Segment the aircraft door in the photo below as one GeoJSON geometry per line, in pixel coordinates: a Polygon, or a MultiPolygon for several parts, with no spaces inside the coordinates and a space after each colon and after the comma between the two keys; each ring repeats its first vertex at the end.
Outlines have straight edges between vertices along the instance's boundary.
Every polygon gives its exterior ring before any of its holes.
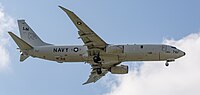
{"type": "Polygon", "coordinates": [[[167,59],[170,55],[170,50],[169,50],[167,45],[162,45],[162,51],[160,53],[160,60],[167,60],[167,59]]]}
{"type": "Polygon", "coordinates": [[[167,46],[166,45],[162,45],[162,50],[163,52],[167,51],[167,46]]]}

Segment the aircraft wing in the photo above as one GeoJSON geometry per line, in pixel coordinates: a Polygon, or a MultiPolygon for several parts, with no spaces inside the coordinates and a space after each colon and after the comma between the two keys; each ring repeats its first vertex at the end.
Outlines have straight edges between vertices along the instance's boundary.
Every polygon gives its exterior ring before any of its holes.
{"type": "Polygon", "coordinates": [[[108,70],[106,69],[102,69],[102,74],[98,75],[100,74],[97,74],[96,70],[94,68],[91,72],[91,73],[88,80],[84,83],[83,84],[83,85],[94,82],[94,83],[104,76],[108,73],[108,70]]]}
{"type": "Polygon", "coordinates": [[[102,49],[106,47],[107,43],[104,41],[91,29],[75,14],[71,11],[61,6],[59,6],[69,17],[77,28],[78,28],[79,32],[78,33],[80,37],[78,38],[81,38],[85,45],[86,47],[87,45],[88,49],[91,49],[98,48],[102,49]]]}
{"type": "MultiPolygon", "coordinates": [[[[89,79],[84,83],[82,84],[84,85],[90,83],[94,82],[92,83],[94,83],[107,74],[109,70],[107,69],[105,69],[101,68],[102,72],[101,74],[97,74],[96,67],[91,65],[93,69],[92,70],[90,76],[89,74],[89,79]]],[[[122,62],[108,62],[103,64],[111,65],[109,66],[113,67],[112,66],[120,64],[122,62]]]]}

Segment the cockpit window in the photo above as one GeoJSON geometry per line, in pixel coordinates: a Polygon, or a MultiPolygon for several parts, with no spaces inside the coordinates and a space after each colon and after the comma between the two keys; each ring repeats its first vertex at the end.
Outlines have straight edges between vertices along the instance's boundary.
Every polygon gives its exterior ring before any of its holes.
{"type": "Polygon", "coordinates": [[[172,52],[178,54],[179,51],[172,50],[174,51],[172,52]]]}
{"type": "Polygon", "coordinates": [[[176,49],[178,48],[171,46],[171,48],[176,49]]]}

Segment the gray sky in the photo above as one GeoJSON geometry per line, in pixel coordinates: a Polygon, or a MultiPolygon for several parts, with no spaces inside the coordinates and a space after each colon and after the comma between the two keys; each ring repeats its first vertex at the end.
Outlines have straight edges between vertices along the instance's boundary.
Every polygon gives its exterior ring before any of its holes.
{"type": "MultiPolygon", "coordinates": [[[[118,76],[108,75],[96,83],[83,86],[81,84],[87,80],[90,70],[90,66],[82,63],[69,63],[59,64],[55,62],[48,61],[35,58],[29,58],[21,64],[19,61],[19,51],[16,50],[17,46],[7,35],[6,31],[10,30],[19,35],[18,27],[16,25],[16,20],[21,19],[25,19],[26,21],[32,28],[44,41],[55,44],[64,44],[68,45],[73,44],[83,44],[81,40],[77,39],[78,37],[77,30],[65,13],[57,6],[61,5],[73,11],[91,28],[102,38],[107,42],[113,44],[122,44],[145,43],[163,43],[163,39],[174,39],[175,42],[171,41],[166,43],[175,45],[186,50],[188,49],[182,44],[178,43],[178,42],[192,33],[198,33],[200,25],[200,16],[199,7],[200,1],[198,0],[140,0],[118,1],[114,0],[104,1],[84,0],[80,1],[74,0],[62,0],[64,1],[56,0],[52,1],[46,0],[40,1],[42,0],[0,0],[1,5],[0,10],[0,56],[1,54],[0,63],[0,95],[34,95],[38,94],[49,95],[67,95],[65,94],[82,95],[88,94],[95,95],[101,95],[106,93],[115,92],[113,85],[117,84],[116,88],[119,87],[125,87],[120,85],[125,82],[118,76]],[[107,81],[111,81],[108,86],[107,81]]],[[[133,91],[138,88],[133,87],[133,91]]],[[[130,61],[128,65],[132,66],[130,61]]],[[[142,73],[141,74],[145,75],[148,73],[142,73]]],[[[186,44],[190,46],[194,44],[186,44]]],[[[160,78],[164,76],[156,76],[160,78]]],[[[189,69],[195,68],[193,66],[189,69]]],[[[131,83],[138,83],[134,81],[131,83]]],[[[120,76],[124,78],[124,75],[120,76]]],[[[197,83],[197,84],[199,88],[199,83],[197,83]]],[[[141,93],[137,94],[142,95],[141,93]]],[[[155,67],[151,69],[157,68],[155,67]]]]}

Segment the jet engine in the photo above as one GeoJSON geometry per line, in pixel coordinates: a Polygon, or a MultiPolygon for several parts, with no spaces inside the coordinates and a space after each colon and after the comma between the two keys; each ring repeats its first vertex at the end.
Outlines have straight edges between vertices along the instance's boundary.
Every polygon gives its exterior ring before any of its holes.
{"type": "Polygon", "coordinates": [[[128,66],[124,65],[119,65],[121,66],[115,66],[110,68],[110,72],[113,74],[127,74],[128,72],[128,66]]]}

